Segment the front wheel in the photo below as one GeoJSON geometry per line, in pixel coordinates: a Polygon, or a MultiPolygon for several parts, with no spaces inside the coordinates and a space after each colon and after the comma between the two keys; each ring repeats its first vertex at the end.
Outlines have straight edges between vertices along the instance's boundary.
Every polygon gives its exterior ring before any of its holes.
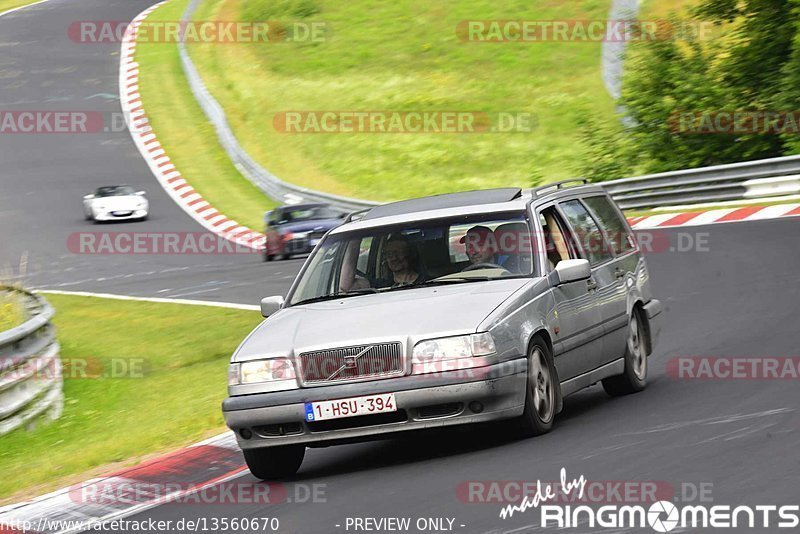
{"type": "Polygon", "coordinates": [[[635,308],[629,321],[625,355],[624,360],[625,365],[624,372],[620,375],[604,379],[602,383],[604,389],[610,396],[621,396],[642,391],[647,386],[647,333],[642,318],[641,311],[635,308]]]}
{"type": "Polygon", "coordinates": [[[531,437],[547,433],[552,429],[556,408],[558,381],[552,357],[546,344],[539,339],[535,339],[532,343],[529,352],[529,367],[527,381],[525,404],[523,414],[519,419],[518,432],[522,437],[531,437]]]}
{"type": "Polygon", "coordinates": [[[243,450],[245,461],[251,473],[256,477],[262,480],[271,480],[283,478],[293,475],[297,472],[304,458],[305,450],[304,446],[291,445],[287,446],[269,447],[243,450]]]}

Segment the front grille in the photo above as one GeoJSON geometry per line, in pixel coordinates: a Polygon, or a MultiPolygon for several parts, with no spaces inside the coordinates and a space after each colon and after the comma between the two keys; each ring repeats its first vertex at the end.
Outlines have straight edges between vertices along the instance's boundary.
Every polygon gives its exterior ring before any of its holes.
{"type": "Polygon", "coordinates": [[[402,360],[402,345],[398,342],[390,342],[331,349],[302,353],[300,358],[303,380],[308,384],[393,375],[403,373],[402,360]]]}

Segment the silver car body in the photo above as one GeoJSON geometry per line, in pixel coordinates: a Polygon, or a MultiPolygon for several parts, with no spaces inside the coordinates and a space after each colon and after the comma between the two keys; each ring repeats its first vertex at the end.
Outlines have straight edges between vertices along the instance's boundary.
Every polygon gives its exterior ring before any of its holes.
{"type": "MultiPolygon", "coordinates": [[[[591,267],[591,278],[564,284],[554,283],[539,222],[541,211],[571,200],[607,195],[599,186],[585,185],[576,187],[555,186],[525,191],[509,201],[443,207],[403,213],[346,222],[328,233],[323,242],[333,236],[411,221],[436,220],[458,214],[525,213],[532,227],[537,275],[394,291],[283,307],[262,323],[242,343],[231,359],[233,364],[273,358],[289,358],[298,368],[300,355],[330,349],[400,342],[402,363],[400,370],[385,376],[356,378],[338,382],[306,383],[298,370],[298,378],[259,383],[229,385],[229,398],[223,402],[224,417],[243,449],[295,444],[315,446],[380,437],[394,432],[513,418],[522,414],[525,401],[528,346],[535,333],[547,340],[553,355],[560,386],[557,411],[564,396],[623,372],[627,325],[635,306],[640,308],[649,340],[648,355],[658,332],[656,318],[661,304],[651,296],[648,266],[637,247],[591,267]],[[443,366],[420,373],[412,363],[411,352],[419,341],[489,331],[497,348],[494,354],[469,359],[468,369],[443,366]],[[357,416],[314,424],[306,422],[306,403],[371,395],[392,392],[404,417],[357,416]]],[[[312,254],[290,290],[290,298],[313,258],[312,254]]],[[[632,231],[613,203],[628,235],[632,231]]]]}

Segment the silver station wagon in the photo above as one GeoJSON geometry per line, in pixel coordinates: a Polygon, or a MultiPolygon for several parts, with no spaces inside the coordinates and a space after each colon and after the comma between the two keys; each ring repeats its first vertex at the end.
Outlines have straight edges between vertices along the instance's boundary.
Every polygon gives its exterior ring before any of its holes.
{"type": "Polygon", "coordinates": [[[648,358],[656,338],[660,302],[652,297],[646,262],[622,213],[601,187],[573,180],[529,190],[509,188],[448,194],[386,204],[354,214],[326,234],[308,258],[286,297],[263,298],[260,308],[267,319],[246,338],[233,355],[229,370],[229,397],[222,403],[226,423],[235,433],[251,473],[264,480],[293,475],[301,465],[306,448],[388,437],[398,432],[500,420],[523,437],[549,432],[564,397],[599,381],[611,396],[639,392],[646,386],[648,358]]]}

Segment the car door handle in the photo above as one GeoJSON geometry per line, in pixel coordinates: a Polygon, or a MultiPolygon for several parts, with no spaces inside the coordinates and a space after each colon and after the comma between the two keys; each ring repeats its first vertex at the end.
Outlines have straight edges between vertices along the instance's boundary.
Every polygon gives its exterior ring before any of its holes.
{"type": "Polygon", "coordinates": [[[623,278],[625,275],[625,271],[619,268],[616,268],[614,272],[617,279],[623,278]]]}
{"type": "Polygon", "coordinates": [[[594,279],[589,279],[587,282],[587,291],[589,291],[596,290],[598,286],[594,279]]]}

